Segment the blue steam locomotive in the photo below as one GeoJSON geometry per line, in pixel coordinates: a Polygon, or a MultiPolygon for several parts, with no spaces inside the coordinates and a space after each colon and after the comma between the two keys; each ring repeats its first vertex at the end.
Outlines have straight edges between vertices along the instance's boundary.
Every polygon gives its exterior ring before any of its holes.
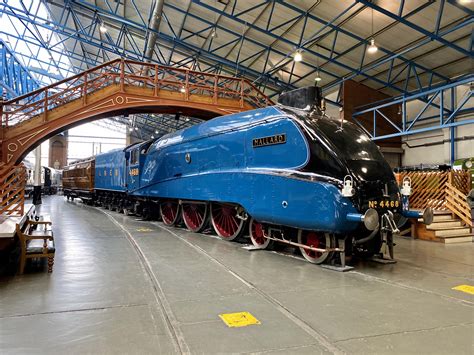
{"type": "MultiPolygon", "coordinates": [[[[83,200],[126,212],[132,211],[146,217],[160,216],[165,225],[172,226],[183,222],[189,230],[199,233],[210,226],[224,240],[234,240],[247,232],[254,247],[264,249],[276,241],[297,247],[308,261],[319,264],[333,259],[344,265],[345,255],[360,252],[371,255],[379,252],[385,242],[393,258],[393,245],[392,234],[397,231],[395,216],[422,217],[419,212],[408,211],[402,207],[402,197],[392,171],[377,147],[362,130],[352,123],[331,118],[325,115],[317,105],[304,109],[280,105],[219,117],[189,128],[171,133],[162,137],[96,156],[95,165],[94,188],[83,200]]],[[[424,216],[428,221],[431,214],[427,211],[424,216]]]]}

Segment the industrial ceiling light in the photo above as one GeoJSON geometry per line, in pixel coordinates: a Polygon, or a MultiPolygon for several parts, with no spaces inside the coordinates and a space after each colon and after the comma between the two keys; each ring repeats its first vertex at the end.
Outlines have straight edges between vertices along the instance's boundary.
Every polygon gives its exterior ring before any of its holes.
{"type": "Polygon", "coordinates": [[[378,48],[375,43],[375,39],[373,37],[370,41],[370,45],[367,50],[369,52],[367,53],[373,54],[377,52],[378,50],[378,48]]]}
{"type": "Polygon", "coordinates": [[[99,28],[99,31],[103,34],[105,34],[108,30],[106,26],[104,25],[106,24],[101,24],[99,28]]]}
{"type": "Polygon", "coordinates": [[[136,130],[134,131],[138,131],[138,127],[133,128],[136,130]]]}
{"type": "Polygon", "coordinates": [[[474,0],[459,0],[459,3],[462,4],[470,4],[474,2],[474,0]]]}
{"type": "Polygon", "coordinates": [[[211,35],[212,38],[217,38],[217,32],[215,28],[213,28],[210,35],[211,35]]]}
{"type": "Polygon", "coordinates": [[[294,61],[297,62],[301,62],[303,58],[302,55],[302,54],[298,49],[294,55],[294,61]]]}
{"type": "Polygon", "coordinates": [[[181,94],[182,93],[185,93],[186,91],[185,87],[183,85],[180,89],[181,94]]]}
{"type": "Polygon", "coordinates": [[[158,134],[158,130],[155,130],[155,134],[158,134]]]}
{"type": "Polygon", "coordinates": [[[318,44],[317,49],[316,64],[317,68],[315,80],[316,84],[317,85],[322,79],[320,75],[319,55],[319,46],[318,44]]]}
{"type": "Polygon", "coordinates": [[[378,51],[378,47],[375,45],[374,32],[374,11],[372,8],[371,17],[371,29],[372,37],[370,40],[370,45],[367,49],[367,52],[371,54],[373,54],[377,52],[378,51]]]}
{"type": "Polygon", "coordinates": [[[154,139],[155,138],[154,135],[151,135],[151,139],[154,139]]]}
{"type": "Polygon", "coordinates": [[[315,79],[316,82],[320,82],[322,79],[320,75],[319,69],[318,68],[315,79]]]}

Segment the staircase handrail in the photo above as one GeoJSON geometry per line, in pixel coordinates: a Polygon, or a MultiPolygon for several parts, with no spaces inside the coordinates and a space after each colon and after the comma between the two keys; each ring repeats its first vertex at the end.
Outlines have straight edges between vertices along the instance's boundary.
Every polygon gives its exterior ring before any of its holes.
{"type": "Polygon", "coordinates": [[[445,206],[454,214],[464,222],[464,223],[472,228],[473,226],[473,220],[471,214],[471,209],[467,200],[467,196],[448,181],[445,185],[445,197],[446,201],[445,206]]]}
{"type": "Polygon", "coordinates": [[[0,215],[6,215],[10,216],[15,215],[22,216],[24,211],[24,203],[26,179],[27,179],[26,169],[23,164],[21,164],[5,169],[2,167],[0,179],[0,215]]]}

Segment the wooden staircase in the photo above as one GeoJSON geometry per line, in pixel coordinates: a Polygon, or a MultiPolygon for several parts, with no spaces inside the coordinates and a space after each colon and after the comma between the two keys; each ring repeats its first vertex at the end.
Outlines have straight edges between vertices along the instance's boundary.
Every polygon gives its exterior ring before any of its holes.
{"type": "Polygon", "coordinates": [[[3,165],[0,165],[0,217],[11,216],[23,216],[24,209],[25,187],[27,178],[26,169],[22,164],[11,167],[3,165]]]}
{"type": "Polygon", "coordinates": [[[442,172],[427,171],[417,172],[404,172],[399,174],[399,182],[408,176],[411,180],[412,194],[410,197],[410,208],[422,210],[427,207],[431,207],[435,212],[433,223],[427,226],[423,224],[421,219],[417,220],[412,220],[412,228],[411,233],[413,238],[441,242],[446,244],[468,242],[473,242],[473,233],[472,235],[473,221],[471,215],[471,209],[467,201],[467,195],[471,186],[471,177],[468,171],[451,171],[442,172]]]}
{"type": "Polygon", "coordinates": [[[433,223],[429,225],[424,225],[422,219],[420,219],[413,225],[415,230],[413,234],[414,237],[419,239],[439,242],[447,244],[471,242],[473,241],[473,235],[470,226],[466,226],[461,219],[454,217],[451,212],[442,212],[435,214],[433,223]]]}

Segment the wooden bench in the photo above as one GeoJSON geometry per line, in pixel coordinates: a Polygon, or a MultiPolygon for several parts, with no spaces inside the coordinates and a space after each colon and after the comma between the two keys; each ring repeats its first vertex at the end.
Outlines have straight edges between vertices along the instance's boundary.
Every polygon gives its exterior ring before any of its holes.
{"type": "Polygon", "coordinates": [[[49,221],[36,221],[28,219],[22,229],[18,223],[16,226],[16,233],[20,241],[21,250],[20,263],[20,268],[19,273],[23,274],[27,259],[40,258],[48,258],[48,273],[52,272],[54,262],[55,248],[53,233],[50,227],[53,224],[49,221]]]}

